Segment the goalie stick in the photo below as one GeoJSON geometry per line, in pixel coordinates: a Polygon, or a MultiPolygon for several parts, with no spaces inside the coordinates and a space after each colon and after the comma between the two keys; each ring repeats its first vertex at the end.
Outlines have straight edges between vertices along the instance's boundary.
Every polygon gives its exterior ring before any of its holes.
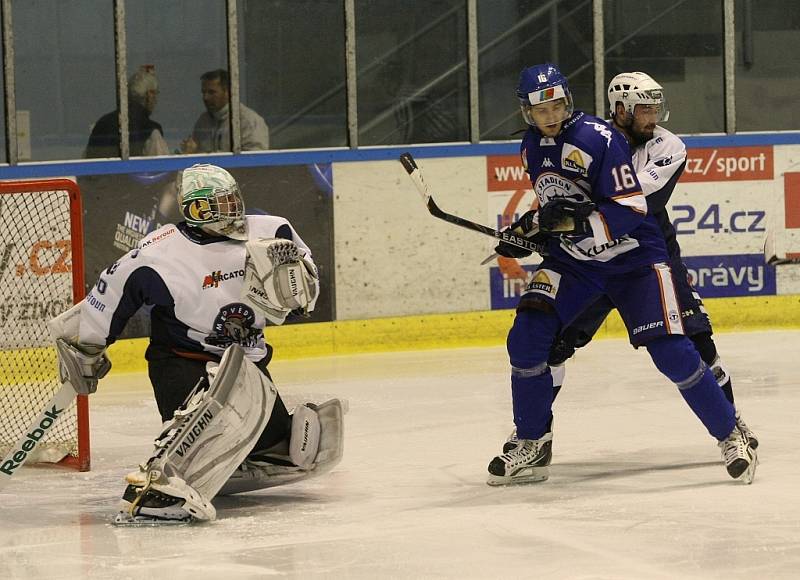
{"type": "Polygon", "coordinates": [[[422,197],[430,213],[435,217],[455,225],[478,232],[515,246],[534,252],[538,251],[539,246],[530,240],[509,230],[500,231],[492,228],[443,211],[436,204],[423,178],[422,174],[413,157],[410,153],[406,152],[400,155],[399,159],[422,197]]]}
{"type": "Polygon", "coordinates": [[[53,427],[73,401],[77,394],[71,383],[66,379],[61,387],[44,406],[43,410],[27,429],[25,433],[9,452],[0,464],[0,488],[4,487],[19,467],[23,465],[40,442],[53,427]]]}

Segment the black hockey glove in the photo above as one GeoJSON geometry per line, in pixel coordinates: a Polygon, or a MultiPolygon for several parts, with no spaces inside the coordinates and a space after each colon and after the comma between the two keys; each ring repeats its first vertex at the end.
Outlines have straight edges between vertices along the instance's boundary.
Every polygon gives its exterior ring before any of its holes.
{"type": "MultiPolygon", "coordinates": [[[[545,245],[548,236],[538,232],[529,238],[528,234],[536,227],[533,220],[537,210],[530,210],[524,214],[504,231],[512,231],[529,239],[540,248],[535,251],[541,255],[545,255],[545,245]]],[[[532,251],[505,242],[501,242],[495,247],[495,251],[498,255],[509,258],[524,258],[531,255],[532,251]]]]}
{"type": "Polygon", "coordinates": [[[593,202],[577,202],[563,198],[559,198],[547,202],[539,211],[539,230],[546,233],[583,235],[593,233],[587,217],[597,208],[593,202]]]}

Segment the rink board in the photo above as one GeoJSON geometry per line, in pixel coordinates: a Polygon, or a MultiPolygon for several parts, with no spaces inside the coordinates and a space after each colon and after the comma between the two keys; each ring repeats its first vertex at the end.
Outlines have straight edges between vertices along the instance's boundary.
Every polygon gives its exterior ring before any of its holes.
{"type": "MultiPolygon", "coordinates": [[[[273,361],[309,357],[360,353],[503,345],[514,316],[514,310],[489,311],[435,315],[381,318],[367,320],[312,323],[267,329],[267,340],[275,347],[273,361]]],[[[781,328],[788,329],[800,328],[800,295],[785,296],[721,298],[705,301],[717,333],[781,328]]],[[[114,364],[114,372],[145,372],[144,352],[148,339],[127,339],[112,345],[109,354],[114,364]]],[[[616,311],[612,313],[597,334],[596,339],[625,337],[624,327],[616,311]]]]}

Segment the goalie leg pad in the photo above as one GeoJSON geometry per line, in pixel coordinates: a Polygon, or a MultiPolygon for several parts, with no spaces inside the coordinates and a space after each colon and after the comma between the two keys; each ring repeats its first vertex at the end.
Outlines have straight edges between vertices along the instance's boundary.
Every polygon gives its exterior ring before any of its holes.
{"type": "Polygon", "coordinates": [[[201,520],[213,520],[216,515],[211,500],[245,458],[267,424],[277,397],[277,391],[271,381],[250,361],[245,357],[243,349],[237,345],[231,345],[226,351],[208,390],[198,390],[184,407],[175,412],[174,419],[156,443],[156,450],[146,464],[127,478],[129,484],[135,488],[136,494],[133,501],[125,500],[127,511],[131,519],[138,515],[176,519],[176,510],[174,505],[165,513],[162,496],[169,496],[180,502],[186,516],[201,520]]]}
{"type": "Polygon", "coordinates": [[[248,458],[234,473],[220,491],[220,495],[228,495],[283,485],[323,474],[334,468],[341,460],[343,453],[343,405],[339,399],[332,399],[319,405],[307,403],[298,407],[293,414],[292,440],[290,440],[290,461],[299,460],[309,467],[267,459],[248,458]],[[319,426],[318,443],[314,443],[309,435],[305,451],[301,451],[305,433],[314,433],[314,414],[319,426]],[[312,459],[308,459],[309,451],[312,447],[316,449],[312,459]],[[307,432],[305,422],[310,422],[307,432]]]}

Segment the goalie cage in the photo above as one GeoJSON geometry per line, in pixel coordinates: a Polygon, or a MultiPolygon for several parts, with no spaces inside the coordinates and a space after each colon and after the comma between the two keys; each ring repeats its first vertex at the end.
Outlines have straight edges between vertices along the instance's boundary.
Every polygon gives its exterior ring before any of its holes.
{"type": "MultiPolygon", "coordinates": [[[[0,457],[4,457],[19,439],[50,398],[61,386],[58,376],[55,350],[46,325],[47,320],[59,314],[84,298],[84,279],[82,206],[79,188],[73,181],[65,179],[0,182],[0,344],[0,457]]],[[[87,396],[79,395],[68,411],[38,445],[30,462],[58,463],[83,471],[90,470],[90,456],[87,396]]]]}

